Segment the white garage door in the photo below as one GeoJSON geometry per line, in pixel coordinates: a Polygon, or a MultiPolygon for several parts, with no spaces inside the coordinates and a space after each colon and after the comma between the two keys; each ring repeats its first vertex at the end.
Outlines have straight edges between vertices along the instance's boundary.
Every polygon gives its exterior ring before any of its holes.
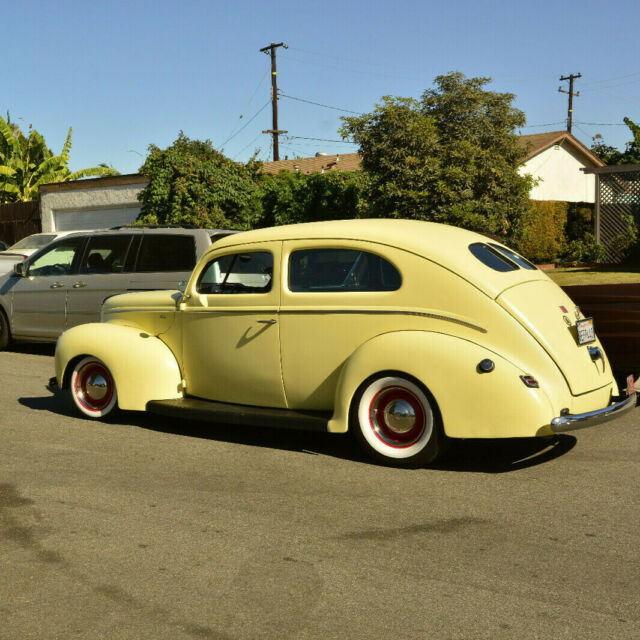
{"type": "Polygon", "coordinates": [[[73,210],[56,210],[53,212],[55,224],[55,231],[81,230],[103,229],[121,225],[128,224],[135,221],[140,212],[140,207],[134,206],[132,207],[108,208],[73,210]]]}

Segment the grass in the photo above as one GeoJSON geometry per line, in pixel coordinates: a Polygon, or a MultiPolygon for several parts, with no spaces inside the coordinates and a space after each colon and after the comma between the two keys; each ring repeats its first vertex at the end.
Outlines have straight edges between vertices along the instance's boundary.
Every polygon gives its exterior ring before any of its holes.
{"type": "Polygon", "coordinates": [[[640,265],[631,265],[627,266],[615,265],[610,266],[588,267],[571,267],[554,269],[546,272],[559,286],[579,285],[604,284],[640,283],[640,265]]]}

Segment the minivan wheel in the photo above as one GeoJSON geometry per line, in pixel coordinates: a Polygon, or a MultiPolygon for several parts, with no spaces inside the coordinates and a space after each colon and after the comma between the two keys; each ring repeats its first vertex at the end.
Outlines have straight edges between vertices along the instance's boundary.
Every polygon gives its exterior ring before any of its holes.
{"type": "Polygon", "coordinates": [[[74,403],[81,413],[92,418],[105,418],[117,408],[117,393],[114,380],[107,366],[95,357],[85,357],[77,363],[71,376],[70,385],[71,393],[74,403]]]}
{"type": "Polygon", "coordinates": [[[407,467],[416,467],[425,465],[434,461],[440,452],[442,439],[439,414],[435,401],[428,392],[420,385],[406,377],[398,375],[389,375],[375,378],[364,383],[357,393],[352,404],[351,423],[356,439],[368,455],[378,462],[392,466],[407,467]]]}
{"type": "Polygon", "coordinates": [[[7,349],[11,341],[11,334],[9,325],[8,320],[6,315],[2,309],[0,309],[0,350],[4,350],[7,349]]]}

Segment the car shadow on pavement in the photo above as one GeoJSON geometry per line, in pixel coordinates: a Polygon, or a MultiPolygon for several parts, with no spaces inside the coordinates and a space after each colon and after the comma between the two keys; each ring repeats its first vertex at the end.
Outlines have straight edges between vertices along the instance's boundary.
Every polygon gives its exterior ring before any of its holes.
{"type": "Polygon", "coordinates": [[[7,350],[14,353],[19,353],[31,355],[37,355],[54,356],[56,344],[54,343],[12,343],[7,350]]]}
{"type": "MultiPolygon", "coordinates": [[[[349,434],[332,434],[289,429],[278,429],[255,426],[242,426],[203,422],[139,412],[117,412],[109,421],[115,426],[131,426],[159,432],[245,445],[299,452],[312,455],[326,455],[337,458],[374,465],[360,450],[349,434]]],[[[575,437],[563,433],[547,438],[477,439],[453,440],[446,454],[428,468],[442,471],[488,473],[503,473],[527,468],[551,461],[569,452],[577,442],[575,437]]],[[[78,414],[69,395],[60,392],[42,397],[23,397],[18,399],[20,404],[33,410],[50,412],[81,420],[86,420],[78,414]]]]}
{"type": "Polygon", "coordinates": [[[560,457],[569,452],[576,445],[577,440],[574,436],[562,434],[543,438],[476,439],[452,440],[448,451],[432,468],[436,469],[461,472],[502,473],[523,469],[545,463],[560,457]]]}

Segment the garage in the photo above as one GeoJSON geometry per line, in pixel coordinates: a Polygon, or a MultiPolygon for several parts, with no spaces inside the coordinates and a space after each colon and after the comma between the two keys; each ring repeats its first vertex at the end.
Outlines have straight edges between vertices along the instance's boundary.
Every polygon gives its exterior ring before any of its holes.
{"type": "Polygon", "coordinates": [[[53,210],[53,217],[56,231],[101,229],[114,227],[131,223],[135,221],[140,212],[140,205],[137,206],[72,210],[53,210]]]}
{"type": "Polygon", "coordinates": [[[137,196],[148,183],[148,178],[139,174],[128,174],[44,185],[40,186],[40,213],[43,232],[58,231],[102,229],[135,222],[142,208],[137,196]]]}

